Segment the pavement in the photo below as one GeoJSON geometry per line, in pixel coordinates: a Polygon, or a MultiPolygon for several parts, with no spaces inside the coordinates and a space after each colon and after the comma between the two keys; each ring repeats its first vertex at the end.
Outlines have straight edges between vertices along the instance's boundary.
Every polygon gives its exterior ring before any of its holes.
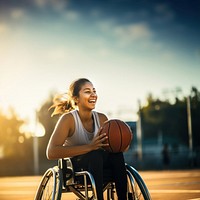
{"type": "MultiPolygon", "coordinates": [[[[152,200],[200,200],[200,169],[198,170],[192,170],[160,171],[139,171],[139,172],[146,184],[148,188],[152,198],[152,200]]],[[[8,200],[12,199],[19,200],[33,200],[35,195],[36,190],[42,176],[22,176],[20,177],[0,177],[0,200],[8,200]]],[[[72,194],[65,194],[62,199],[74,200],[77,198],[72,194]]]]}

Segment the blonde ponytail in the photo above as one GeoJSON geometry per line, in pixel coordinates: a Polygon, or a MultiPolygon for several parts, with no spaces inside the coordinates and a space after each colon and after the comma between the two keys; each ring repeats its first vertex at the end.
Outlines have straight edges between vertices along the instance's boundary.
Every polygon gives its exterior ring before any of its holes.
{"type": "Polygon", "coordinates": [[[51,115],[52,118],[54,115],[60,114],[60,115],[67,112],[71,112],[70,111],[75,109],[75,106],[73,101],[66,93],[64,94],[58,94],[54,97],[53,101],[53,105],[49,108],[49,110],[53,108],[54,108],[54,110],[52,114],[51,115]]]}

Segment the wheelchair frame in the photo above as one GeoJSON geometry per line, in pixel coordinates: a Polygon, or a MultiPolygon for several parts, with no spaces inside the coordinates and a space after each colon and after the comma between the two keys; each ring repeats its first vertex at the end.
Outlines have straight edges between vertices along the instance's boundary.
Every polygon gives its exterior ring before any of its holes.
{"type": "MultiPolygon", "coordinates": [[[[69,157],[64,159],[58,159],[58,165],[48,169],[44,174],[40,182],[35,195],[35,200],[60,200],[63,193],[67,193],[72,192],[77,197],[81,200],[97,200],[96,189],[95,182],[92,174],[87,171],[74,172],[72,163],[69,157]],[[78,177],[82,177],[84,183],[77,181],[78,177]]],[[[151,200],[150,194],[146,185],[142,178],[136,169],[126,163],[126,167],[128,184],[127,183],[128,200],[151,200]]],[[[115,186],[114,182],[110,181],[104,186],[103,190],[105,194],[107,200],[113,200],[117,199],[116,195],[115,186]]]]}

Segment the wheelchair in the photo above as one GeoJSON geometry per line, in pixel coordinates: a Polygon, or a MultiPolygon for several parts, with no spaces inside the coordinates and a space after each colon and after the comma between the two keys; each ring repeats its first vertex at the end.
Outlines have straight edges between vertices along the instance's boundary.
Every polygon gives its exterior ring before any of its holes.
{"type": "MultiPolygon", "coordinates": [[[[64,159],[58,159],[58,165],[48,169],[44,174],[40,182],[35,195],[35,200],[60,200],[64,193],[73,193],[74,195],[73,199],[84,200],[97,200],[96,189],[95,182],[92,174],[87,171],[83,171],[75,172],[73,168],[73,165],[69,157],[64,159]]],[[[140,175],[137,170],[133,168],[133,167],[126,163],[127,179],[128,182],[127,187],[127,200],[151,200],[150,194],[145,183],[140,175]]],[[[107,183],[103,187],[104,199],[113,200],[117,199],[116,191],[114,181],[108,179],[107,183]]],[[[72,199],[71,197],[65,198],[62,199],[72,199]]]]}

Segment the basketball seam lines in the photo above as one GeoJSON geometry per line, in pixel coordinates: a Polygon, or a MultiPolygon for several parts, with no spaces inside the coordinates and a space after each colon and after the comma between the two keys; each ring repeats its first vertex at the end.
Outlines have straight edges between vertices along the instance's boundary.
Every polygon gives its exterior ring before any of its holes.
{"type": "Polygon", "coordinates": [[[122,130],[118,122],[116,121],[117,124],[119,128],[120,132],[121,139],[120,142],[120,147],[119,151],[121,151],[122,147],[122,133],[123,135],[122,130]]]}
{"type": "Polygon", "coordinates": [[[110,126],[111,126],[109,121],[108,134],[109,132],[108,139],[109,143],[109,147],[113,153],[113,150],[111,146],[109,136],[110,138],[110,126]]]}

